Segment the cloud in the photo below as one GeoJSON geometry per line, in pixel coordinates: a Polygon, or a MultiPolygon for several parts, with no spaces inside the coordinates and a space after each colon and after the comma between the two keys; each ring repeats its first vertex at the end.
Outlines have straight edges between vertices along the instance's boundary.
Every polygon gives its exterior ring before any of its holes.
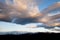
{"type": "MultiPolygon", "coordinates": [[[[4,11],[6,12],[6,15],[5,16],[8,16],[7,19],[9,19],[11,21],[14,20],[14,18],[26,18],[27,19],[28,18],[28,19],[31,18],[32,19],[33,18],[34,21],[37,19],[38,16],[41,16],[42,14],[40,12],[39,8],[38,8],[38,1],[40,2],[40,0],[13,0],[13,4],[11,5],[9,4],[10,3],[10,1],[6,1],[8,4],[6,4],[6,7],[5,6],[3,7],[5,9],[8,9],[4,11]],[[5,7],[5,8],[4,7],[5,7]]],[[[40,3],[39,4],[40,4],[40,3]]]]}
{"type": "MultiPolygon", "coordinates": [[[[15,34],[15,32],[21,33],[20,32],[24,32],[24,33],[48,32],[51,33],[54,32],[54,33],[59,33],[59,31],[56,31],[56,30],[59,30],[58,26],[58,27],[50,30],[50,29],[47,29],[43,27],[40,27],[39,28],[37,27],[38,23],[30,23],[30,24],[26,24],[26,25],[13,24],[14,23],[2,22],[1,20],[0,23],[1,25],[0,25],[1,27],[0,27],[0,31],[2,34],[5,34],[5,33],[8,34],[8,33],[11,33],[12,34],[11,32],[13,32],[15,34]],[[33,26],[31,26],[32,24],[33,26]],[[5,27],[5,26],[7,26],[5,27]],[[55,29],[57,29],[55,30],[55,29]],[[31,27],[30,26],[31,26],[31,27]]],[[[40,24],[41,25],[41,24],[40,24]]],[[[1,35],[1,34],[0,34],[1,35]]]]}
{"type": "Polygon", "coordinates": [[[0,24],[1,27],[0,28],[0,32],[10,32],[14,31],[21,32],[29,32],[33,33],[38,32],[47,32],[47,29],[39,27],[41,28],[38,28],[37,26],[38,24],[41,25],[40,23],[31,23],[23,25],[16,24],[12,23],[4,22],[0,21],[1,26],[0,24]],[[6,27],[5,28],[5,26],[6,26],[6,27]]]}
{"type": "Polygon", "coordinates": [[[54,3],[51,5],[47,7],[49,8],[45,8],[43,11],[42,9],[42,13],[45,13],[46,14],[54,10],[55,10],[60,7],[60,3],[58,2],[54,3]]]}
{"type": "Polygon", "coordinates": [[[38,3],[35,3],[35,0],[15,0],[15,4],[14,5],[16,9],[17,10],[21,12],[23,17],[32,17],[36,16],[39,12],[38,5],[35,5],[38,3]],[[26,14],[28,15],[25,15],[26,14]]]}
{"type": "Polygon", "coordinates": [[[42,13],[41,14],[39,8],[38,8],[38,4],[40,4],[41,0],[13,0],[13,2],[12,5],[9,4],[10,1],[9,2],[7,1],[6,2],[8,2],[8,4],[7,4],[2,8],[7,9],[5,10],[5,13],[3,17],[2,14],[0,15],[2,19],[4,19],[5,20],[8,19],[10,21],[15,23],[18,23],[19,24],[20,23],[20,24],[24,24],[24,23],[26,24],[26,23],[31,23],[31,22],[42,22],[42,23],[47,23],[51,21],[56,19],[59,18],[60,16],[59,16],[60,14],[59,15],[55,15],[55,16],[49,16],[47,14],[48,12],[54,9],[60,7],[59,4],[59,3],[55,5],[55,4],[53,6],[51,6],[46,9],[46,11],[43,11],[44,12],[43,14],[42,13]],[[46,12],[46,14],[44,14],[46,12]],[[40,1],[38,2],[38,1],[40,1]],[[7,14],[5,15],[5,14],[7,14]],[[55,7],[54,7],[55,6],[55,7]],[[5,17],[4,17],[5,16],[5,17]]]}

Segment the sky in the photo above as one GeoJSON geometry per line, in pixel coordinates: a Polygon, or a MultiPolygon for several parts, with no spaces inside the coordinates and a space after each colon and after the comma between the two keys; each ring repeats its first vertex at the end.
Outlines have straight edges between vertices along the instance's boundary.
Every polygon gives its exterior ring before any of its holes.
{"type": "MultiPolygon", "coordinates": [[[[14,19],[15,16],[17,15],[15,13],[17,13],[18,16],[20,16],[20,17],[29,17],[31,15],[32,17],[35,17],[37,15],[40,15],[36,13],[40,13],[42,10],[55,3],[55,2],[59,2],[59,0],[43,0],[41,1],[41,0],[39,0],[37,1],[37,0],[36,1],[34,0],[34,1],[32,1],[34,3],[36,2],[38,4],[38,3],[41,3],[38,5],[38,7],[36,6],[35,7],[31,8],[32,10],[30,11],[30,9],[26,7],[30,7],[30,6],[26,6],[30,4],[27,4],[28,2],[30,2],[30,0],[29,1],[26,1],[27,3],[26,4],[24,4],[25,1],[21,2],[22,0],[20,2],[19,1],[17,1],[17,5],[14,5],[14,8],[16,8],[17,10],[22,11],[20,13],[18,13],[14,11],[13,12],[10,12],[10,14],[9,14],[13,20],[14,19]],[[27,8],[29,11],[27,11],[27,8]],[[20,15],[20,13],[23,15],[20,15]],[[12,15],[11,13],[13,13],[12,15]],[[40,10],[37,9],[40,9],[40,10]],[[40,11],[40,12],[37,11],[40,11]],[[13,15],[14,15],[14,18],[13,15]],[[40,7],[38,8],[38,7],[40,7]],[[27,14],[29,14],[27,15],[27,14]],[[16,6],[16,7],[15,7],[16,6]],[[15,12],[15,13],[14,13],[15,12]]],[[[0,2],[3,2],[4,3],[5,0],[0,0],[0,2]]],[[[15,2],[16,3],[16,1],[15,2]]],[[[11,0],[12,1],[12,0],[11,0]]],[[[26,19],[27,20],[27,19],[26,19]]],[[[29,19],[28,19],[29,20],[29,19]]],[[[25,20],[24,21],[25,21],[25,20]]]]}
{"type": "Polygon", "coordinates": [[[60,0],[43,0],[43,2],[39,5],[39,9],[42,11],[45,7],[46,8],[51,5],[55,3],[55,2],[59,2],[60,0]]]}
{"type": "Polygon", "coordinates": [[[16,31],[20,31],[18,30],[22,31],[26,31],[33,32],[38,32],[40,29],[42,32],[46,32],[46,29],[42,28],[39,28],[36,26],[42,23],[30,23],[25,25],[15,24],[6,22],[0,21],[0,32],[5,32],[16,31]],[[34,29],[33,30],[33,28],[34,28],[34,29]],[[42,29],[43,29],[43,30],[42,31],[42,29]]]}
{"type": "MultiPolygon", "coordinates": [[[[40,11],[41,11],[45,8],[46,8],[50,5],[51,5],[56,2],[59,2],[60,0],[42,0],[41,4],[39,6],[40,11]]],[[[0,2],[4,2],[4,0],[0,0],[0,2]]]]}
{"type": "MultiPolygon", "coordinates": [[[[54,29],[51,29],[51,30],[43,27],[37,27],[37,25],[39,25],[40,23],[36,24],[36,23],[30,23],[30,24],[26,24],[26,25],[13,24],[14,23],[2,22],[2,21],[0,21],[0,32],[14,32],[14,31],[17,31],[17,32],[36,33],[36,32],[48,32],[51,33],[54,32],[54,33],[60,33],[60,31],[56,31],[57,30],[60,29],[59,27],[56,27],[54,29]],[[56,29],[55,31],[54,29],[56,29]],[[33,28],[32,27],[33,27],[33,28]],[[52,30],[53,30],[53,31],[52,30]]],[[[7,34],[7,33],[6,34],[7,34]]],[[[12,33],[11,33],[12,34],[12,33]]],[[[1,35],[1,34],[0,35],[1,35]]]]}
{"type": "MultiPolygon", "coordinates": [[[[16,27],[18,30],[20,30],[20,27],[23,27],[24,26],[24,27],[27,27],[27,26],[29,27],[32,25],[35,27],[37,24],[34,24],[32,23],[32,24],[26,24],[26,25],[18,25],[18,27],[17,27],[17,25],[12,25],[12,24],[9,24],[10,26],[8,26],[8,24],[5,25],[5,24],[4,24],[0,22],[0,26],[3,26],[3,28],[5,28],[6,29],[7,28],[7,30],[10,30],[12,28],[12,30],[14,29],[14,30],[16,30],[16,27]],[[6,26],[6,27],[4,27],[4,26],[6,26]],[[11,26],[11,28],[9,28],[11,26]],[[18,28],[19,28],[19,29],[18,28]]],[[[55,3],[55,2],[59,2],[59,0],[42,0],[41,3],[38,6],[41,12],[44,9],[53,4],[53,3],[55,3]]],[[[3,2],[4,3],[4,0],[0,0],[0,2],[3,2]]],[[[23,30],[21,29],[21,30],[23,30]]],[[[22,5],[23,6],[23,5],[22,5]]],[[[35,30],[34,31],[35,31],[35,30]]]]}

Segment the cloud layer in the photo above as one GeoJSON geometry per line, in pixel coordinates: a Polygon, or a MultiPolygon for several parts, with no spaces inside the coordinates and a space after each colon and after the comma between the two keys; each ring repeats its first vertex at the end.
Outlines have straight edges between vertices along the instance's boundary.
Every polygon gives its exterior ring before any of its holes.
{"type": "Polygon", "coordinates": [[[6,1],[5,5],[1,5],[1,6],[3,10],[0,16],[0,20],[1,19],[12,22],[20,24],[22,23],[23,24],[29,23],[33,22],[31,23],[39,22],[47,24],[56,19],[59,19],[60,17],[59,15],[60,15],[60,14],[55,14],[57,15],[52,16],[48,16],[51,15],[49,12],[56,9],[60,7],[60,4],[59,6],[60,3],[56,3],[55,3],[44,10],[43,10],[42,14],[40,11],[38,7],[38,6],[41,2],[41,0],[16,0],[10,1],[6,0],[6,1]],[[10,3],[13,2],[12,4],[10,3]],[[3,6],[4,6],[4,7],[3,8],[3,6]],[[4,14],[4,15],[3,16],[3,14],[4,14]]]}
{"type": "MultiPolygon", "coordinates": [[[[38,7],[38,4],[40,4],[41,0],[13,0],[13,3],[11,4],[11,1],[8,0],[6,0],[6,2],[5,5],[6,5],[6,7],[5,6],[3,8],[5,8],[2,10],[6,9],[4,14],[7,14],[5,16],[8,16],[7,19],[11,20],[11,21],[14,20],[14,18],[36,18],[36,17],[40,16],[40,12],[38,7]],[[38,1],[39,1],[39,2],[38,1]]],[[[0,14],[3,15],[3,14],[0,14]]],[[[3,17],[1,16],[1,17],[3,17]]],[[[2,6],[2,5],[1,5],[2,6]]],[[[3,19],[3,18],[2,18],[3,19]]]]}

